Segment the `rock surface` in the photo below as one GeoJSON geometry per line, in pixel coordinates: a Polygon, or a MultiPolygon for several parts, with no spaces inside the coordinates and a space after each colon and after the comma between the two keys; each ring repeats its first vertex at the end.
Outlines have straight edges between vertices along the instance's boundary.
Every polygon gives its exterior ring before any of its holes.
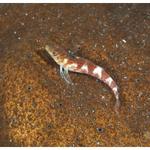
{"type": "Polygon", "coordinates": [[[0,146],[150,146],[150,48],[150,4],[86,4],[4,4],[0,6],[0,105],[0,146]],[[118,117],[114,111],[115,98],[109,88],[102,83],[89,76],[74,73],[70,73],[71,78],[75,84],[72,86],[68,85],[61,78],[59,74],[59,66],[44,52],[44,48],[51,40],[56,42],[67,50],[70,49],[78,55],[88,59],[101,66],[113,77],[120,87],[121,108],[118,117]]]}

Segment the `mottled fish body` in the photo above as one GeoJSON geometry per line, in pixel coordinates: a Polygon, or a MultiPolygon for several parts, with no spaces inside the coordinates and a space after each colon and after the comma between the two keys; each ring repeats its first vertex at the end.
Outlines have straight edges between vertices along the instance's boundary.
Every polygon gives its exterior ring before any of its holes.
{"type": "Polygon", "coordinates": [[[115,110],[118,114],[118,111],[120,104],[119,96],[118,87],[116,83],[108,73],[101,67],[97,65],[96,65],[90,61],[86,59],[79,57],[76,56],[72,57],[68,54],[68,52],[63,49],[60,49],[60,47],[56,45],[50,45],[49,47],[47,44],[45,48],[48,53],[55,61],[59,66],[60,64],[60,72],[61,76],[65,79],[67,83],[72,83],[70,78],[68,72],[69,71],[86,74],[95,77],[106,84],[110,87],[114,94],[116,99],[115,110]]]}

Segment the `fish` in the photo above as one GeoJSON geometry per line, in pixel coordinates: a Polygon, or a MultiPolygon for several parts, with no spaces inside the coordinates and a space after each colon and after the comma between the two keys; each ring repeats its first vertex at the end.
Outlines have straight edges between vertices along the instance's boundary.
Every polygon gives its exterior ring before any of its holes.
{"type": "Polygon", "coordinates": [[[119,93],[119,89],[116,83],[110,75],[100,66],[95,64],[91,61],[81,57],[73,55],[69,53],[63,48],[56,44],[52,43],[50,44],[45,46],[45,49],[47,52],[60,67],[60,74],[63,79],[69,84],[73,84],[72,80],[70,78],[68,70],[69,71],[89,75],[98,79],[107,85],[112,91],[113,92],[116,99],[115,106],[115,111],[118,115],[120,104],[119,93]]]}

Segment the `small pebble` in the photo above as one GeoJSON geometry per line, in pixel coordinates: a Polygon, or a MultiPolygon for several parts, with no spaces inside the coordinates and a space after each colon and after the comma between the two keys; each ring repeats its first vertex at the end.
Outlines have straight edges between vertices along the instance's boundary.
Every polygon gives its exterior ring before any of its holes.
{"type": "Polygon", "coordinates": [[[100,142],[98,141],[96,141],[96,145],[100,145],[100,142]]]}
{"type": "Polygon", "coordinates": [[[28,16],[28,13],[25,13],[25,16],[28,16]]]}

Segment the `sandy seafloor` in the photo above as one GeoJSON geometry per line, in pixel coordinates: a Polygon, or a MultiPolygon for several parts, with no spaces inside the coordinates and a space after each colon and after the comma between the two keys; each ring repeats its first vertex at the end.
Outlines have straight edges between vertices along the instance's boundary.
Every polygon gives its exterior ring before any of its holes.
{"type": "Polygon", "coordinates": [[[150,4],[38,4],[0,4],[0,146],[150,146],[150,4]],[[85,58],[104,68],[114,79],[117,83],[120,89],[120,96],[121,106],[118,116],[114,111],[115,98],[112,92],[106,85],[92,77],[86,75],[69,72],[74,85],[68,85],[60,76],[59,71],[59,67],[45,52],[43,47],[51,41],[57,42],[60,47],[64,47],[66,51],[70,49],[77,55],[85,58]]]}

